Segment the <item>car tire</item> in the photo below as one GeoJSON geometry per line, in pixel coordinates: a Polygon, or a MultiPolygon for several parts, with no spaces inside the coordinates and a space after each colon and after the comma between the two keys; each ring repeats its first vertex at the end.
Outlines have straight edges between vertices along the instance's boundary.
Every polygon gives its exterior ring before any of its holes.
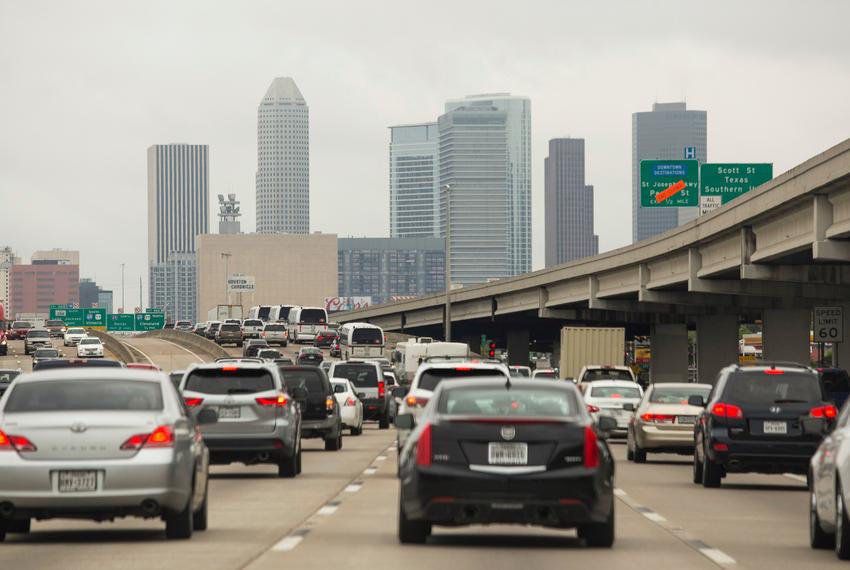
{"type": "Polygon", "coordinates": [[[298,452],[294,452],[290,457],[283,456],[279,461],[278,466],[278,476],[284,478],[294,478],[298,472],[298,452]]]}
{"type": "Polygon", "coordinates": [[[389,429],[390,425],[389,416],[388,412],[387,412],[380,417],[379,422],[379,429],[383,430],[388,429],[389,429]]]}
{"type": "Polygon", "coordinates": [[[207,530],[208,524],[208,482],[205,488],[204,497],[202,505],[197,511],[193,513],[192,522],[193,530],[202,531],[207,530]]]}
{"type": "Polygon", "coordinates": [[[169,539],[187,539],[191,538],[193,531],[193,521],[192,502],[190,497],[183,511],[167,513],[165,517],[166,529],[166,537],[169,539]]]}
{"type": "Polygon", "coordinates": [[[646,450],[640,447],[635,440],[633,448],[633,461],[638,464],[642,464],[646,462],[647,455],[646,450]]]}
{"type": "Polygon", "coordinates": [[[12,520],[6,522],[6,533],[15,533],[26,534],[30,533],[31,529],[31,521],[30,517],[25,519],[12,520]]]}
{"type": "Polygon", "coordinates": [[[595,523],[583,525],[577,529],[579,538],[583,539],[588,547],[599,548],[610,548],[613,544],[615,536],[614,515],[613,499],[611,511],[603,523],[595,523]]]}
{"type": "MultiPolygon", "coordinates": [[[[300,445],[299,444],[299,449],[297,455],[296,463],[297,465],[296,472],[297,474],[301,474],[302,470],[302,449],[300,445]]],[[[300,441],[300,436],[299,439],[300,441]]]]}
{"type": "Polygon", "coordinates": [[[403,544],[424,544],[431,533],[431,524],[426,521],[411,520],[407,518],[400,499],[399,505],[398,526],[398,534],[399,542],[403,544]]]}
{"type": "Polygon", "coordinates": [[[840,483],[838,483],[835,493],[836,497],[835,501],[836,507],[835,534],[835,551],[838,558],[842,560],[846,560],[850,559],[850,522],[848,518],[846,507],[840,488],[840,483]]]}
{"type": "Polygon", "coordinates": [[[362,433],[363,427],[362,429],[362,424],[358,427],[354,427],[350,428],[350,435],[355,436],[360,436],[362,433]]]}
{"type": "Polygon", "coordinates": [[[816,506],[817,500],[815,491],[811,488],[810,495],[810,506],[809,527],[810,545],[812,549],[829,549],[835,547],[835,536],[825,532],[822,528],[816,506]]]}
{"type": "Polygon", "coordinates": [[[707,454],[704,454],[702,465],[702,484],[704,488],[717,488],[721,486],[722,471],[720,466],[709,458],[707,454]]]}
{"type": "Polygon", "coordinates": [[[634,459],[634,454],[633,449],[631,445],[632,441],[630,434],[628,434],[627,437],[627,443],[626,441],[627,451],[626,456],[628,461],[633,461],[634,459]]]}
{"type": "Polygon", "coordinates": [[[697,484],[701,484],[703,479],[703,464],[699,461],[697,453],[695,449],[693,460],[693,483],[697,484]]]}
{"type": "Polygon", "coordinates": [[[324,444],[325,442],[325,451],[339,451],[342,447],[342,436],[341,434],[334,438],[325,439],[324,444]]]}

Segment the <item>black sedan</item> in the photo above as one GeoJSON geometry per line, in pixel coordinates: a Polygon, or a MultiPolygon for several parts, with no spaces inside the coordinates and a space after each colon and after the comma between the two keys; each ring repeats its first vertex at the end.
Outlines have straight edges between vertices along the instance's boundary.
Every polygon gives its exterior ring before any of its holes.
{"type": "Polygon", "coordinates": [[[323,354],[320,349],[312,347],[303,347],[299,352],[297,359],[297,365],[306,365],[319,366],[323,360],[323,354]]]}
{"type": "MultiPolygon", "coordinates": [[[[505,523],[568,529],[575,528],[588,546],[611,547],[614,539],[613,461],[604,435],[616,427],[614,418],[602,417],[595,426],[574,384],[531,380],[508,380],[501,377],[442,383],[438,387],[401,452],[399,475],[401,481],[398,535],[401,543],[424,543],[433,525],[450,526],[505,523]]],[[[410,429],[415,421],[412,414],[401,414],[395,422],[399,428],[410,429]]]]}

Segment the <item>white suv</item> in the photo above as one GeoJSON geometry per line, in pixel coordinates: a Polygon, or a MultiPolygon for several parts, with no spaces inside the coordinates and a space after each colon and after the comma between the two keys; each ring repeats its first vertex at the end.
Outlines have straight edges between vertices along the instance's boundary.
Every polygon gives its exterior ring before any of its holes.
{"type": "Polygon", "coordinates": [[[594,382],[600,380],[622,380],[635,382],[636,379],[631,368],[627,366],[617,365],[588,365],[583,367],[576,381],[577,384],[588,382],[594,382]]]}
{"type": "Polygon", "coordinates": [[[104,348],[100,339],[96,337],[85,337],[78,342],[77,349],[77,354],[79,358],[94,357],[104,357],[104,348]]]}

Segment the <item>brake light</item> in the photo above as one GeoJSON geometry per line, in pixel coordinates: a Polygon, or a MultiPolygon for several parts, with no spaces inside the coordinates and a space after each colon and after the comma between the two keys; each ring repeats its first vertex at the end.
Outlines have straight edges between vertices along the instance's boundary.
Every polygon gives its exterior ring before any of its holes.
{"type": "Polygon", "coordinates": [[[405,402],[406,402],[407,406],[411,407],[418,406],[423,407],[428,404],[429,398],[418,397],[411,395],[406,398],[405,402]]]}
{"type": "Polygon", "coordinates": [[[726,418],[739,419],[743,419],[743,412],[741,408],[735,405],[723,403],[716,403],[712,408],[711,412],[714,416],[726,418]]]}
{"type": "Polygon", "coordinates": [[[646,422],[657,423],[672,423],[675,417],[674,415],[660,414],[646,413],[641,415],[641,420],[646,422]]]}
{"type": "Polygon", "coordinates": [[[330,412],[331,411],[333,410],[334,406],[334,397],[329,395],[326,399],[326,410],[330,412]]]}
{"type": "Polygon", "coordinates": [[[715,442],[713,445],[713,449],[716,451],[725,452],[729,450],[728,445],[725,443],[715,442]]]}
{"type": "Polygon", "coordinates": [[[148,434],[136,434],[127,439],[120,447],[121,450],[138,450],[143,447],[150,448],[160,448],[173,447],[175,439],[173,429],[169,426],[163,425],[158,427],[152,432],[148,434]]]}
{"type": "Polygon", "coordinates": [[[600,410],[600,408],[594,405],[590,404],[586,404],[587,410],[590,413],[598,413],[600,410]]]}
{"type": "Polygon", "coordinates": [[[238,367],[234,366],[223,366],[221,369],[222,371],[227,372],[233,372],[238,370],[238,367]]]}
{"type": "Polygon", "coordinates": [[[832,405],[826,405],[811,409],[809,413],[811,417],[819,418],[832,419],[837,417],[838,411],[836,407],[832,405]]]}
{"type": "Polygon", "coordinates": [[[432,463],[431,444],[431,436],[432,428],[431,424],[426,424],[421,432],[417,442],[416,455],[416,464],[421,467],[430,467],[432,463]]]}
{"type": "Polygon", "coordinates": [[[455,371],[470,371],[473,369],[470,367],[455,367],[455,371]]]}
{"type": "Polygon", "coordinates": [[[591,426],[586,426],[585,429],[584,465],[587,468],[595,468],[599,466],[599,458],[598,439],[595,432],[591,426]]]}
{"type": "Polygon", "coordinates": [[[203,398],[192,397],[188,397],[184,398],[184,403],[185,403],[187,407],[196,407],[200,405],[203,401],[203,398]]]}
{"type": "Polygon", "coordinates": [[[771,368],[770,369],[766,369],[765,368],[764,373],[770,375],[783,375],[784,371],[779,369],[771,368]]]}
{"type": "Polygon", "coordinates": [[[2,431],[0,431],[0,451],[7,451],[16,450],[19,452],[32,452],[37,450],[36,446],[29,440],[26,437],[6,434],[2,431]]]}
{"type": "Polygon", "coordinates": [[[269,397],[259,397],[255,399],[258,404],[263,406],[274,407],[283,407],[287,405],[288,401],[287,397],[283,394],[278,394],[280,395],[269,397]]]}
{"type": "Polygon", "coordinates": [[[356,400],[352,398],[349,397],[345,402],[344,406],[345,405],[347,407],[352,407],[356,406],[356,400]]]}
{"type": "Polygon", "coordinates": [[[379,398],[383,398],[385,396],[385,392],[386,388],[384,380],[379,380],[378,383],[378,396],[379,398]]]}

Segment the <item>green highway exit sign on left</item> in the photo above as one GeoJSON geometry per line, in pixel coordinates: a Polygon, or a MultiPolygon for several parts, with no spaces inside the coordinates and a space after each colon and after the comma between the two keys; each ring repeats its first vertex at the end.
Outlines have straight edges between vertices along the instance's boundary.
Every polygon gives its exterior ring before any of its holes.
{"type": "Polygon", "coordinates": [[[697,160],[642,160],[640,164],[640,185],[641,207],[697,207],[699,203],[699,164],[697,160]]]}

